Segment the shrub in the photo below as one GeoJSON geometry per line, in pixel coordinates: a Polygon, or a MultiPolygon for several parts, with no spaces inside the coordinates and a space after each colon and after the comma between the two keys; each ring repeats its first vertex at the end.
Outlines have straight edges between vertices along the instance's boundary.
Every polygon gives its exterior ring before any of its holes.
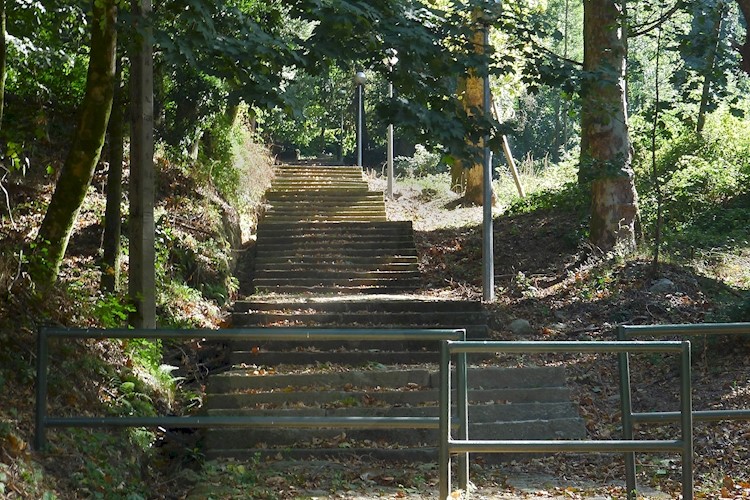
{"type": "Polygon", "coordinates": [[[415,154],[411,157],[399,156],[394,159],[394,173],[399,176],[416,177],[423,177],[427,175],[434,174],[443,173],[447,171],[447,166],[441,162],[441,155],[438,153],[434,153],[427,150],[423,145],[417,144],[415,147],[415,154]]]}

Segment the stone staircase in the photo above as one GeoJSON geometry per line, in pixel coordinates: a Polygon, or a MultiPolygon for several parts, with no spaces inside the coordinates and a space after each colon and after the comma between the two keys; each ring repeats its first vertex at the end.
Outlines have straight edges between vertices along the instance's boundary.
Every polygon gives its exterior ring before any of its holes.
{"type": "MultiPolygon", "coordinates": [[[[208,400],[209,415],[298,416],[337,417],[394,416],[438,416],[438,375],[433,366],[401,367],[372,363],[342,371],[342,365],[319,365],[314,373],[277,374],[254,370],[233,370],[212,378],[208,400]]],[[[564,384],[565,374],[563,368],[510,368],[482,367],[469,370],[470,436],[476,439],[540,439],[581,438],[585,436],[583,423],[570,401],[570,391],[564,384]]],[[[275,429],[222,429],[207,433],[206,444],[208,456],[247,459],[259,456],[282,457],[286,459],[351,455],[381,459],[435,462],[437,458],[438,430],[410,429],[293,429],[280,427],[275,429]]]]}
{"type": "Polygon", "coordinates": [[[387,221],[382,193],[369,191],[360,167],[326,166],[285,166],[279,167],[266,199],[270,206],[258,227],[253,285],[258,293],[381,293],[401,293],[413,291],[419,287],[419,272],[411,222],[387,221]]]}
{"type": "MultiPolygon", "coordinates": [[[[231,323],[235,327],[373,328],[466,328],[469,339],[487,339],[487,316],[480,302],[442,300],[412,293],[420,283],[410,223],[386,221],[382,194],[368,192],[359,167],[282,166],[267,197],[271,206],[259,226],[254,286],[259,293],[234,304],[231,323]]],[[[209,415],[321,416],[437,416],[437,343],[421,341],[399,342],[273,342],[259,343],[237,342],[230,347],[230,370],[210,376],[205,407],[209,415]]],[[[584,437],[584,424],[572,404],[562,368],[501,368],[475,356],[469,373],[471,438],[547,439],[584,437]]],[[[205,446],[207,457],[253,458],[262,455],[289,458],[353,455],[400,460],[436,461],[438,431],[386,429],[279,429],[212,429],[206,433],[205,446]]]]}

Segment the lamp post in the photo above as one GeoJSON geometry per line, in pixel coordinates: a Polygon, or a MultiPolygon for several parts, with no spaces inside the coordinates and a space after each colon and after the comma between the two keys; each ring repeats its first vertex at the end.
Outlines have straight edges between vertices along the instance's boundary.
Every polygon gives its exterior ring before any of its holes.
{"type": "Polygon", "coordinates": [[[365,73],[359,70],[354,77],[354,82],[356,86],[357,98],[357,118],[356,122],[357,128],[356,130],[357,134],[357,166],[362,167],[363,165],[363,127],[364,109],[363,94],[364,86],[367,80],[365,73]]]}
{"type": "MultiPolygon", "coordinates": [[[[393,200],[394,168],[394,126],[392,120],[388,127],[387,150],[387,198],[393,200]]],[[[398,63],[397,50],[395,49],[391,48],[386,50],[386,63],[388,66],[389,77],[388,92],[388,97],[392,100],[394,96],[394,89],[391,75],[394,67],[398,63]]]]}
{"type": "MultiPolygon", "coordinates": [[[[494,254],[492,208],[492,153],[489,146],[489,134],[483,138],[484,154],[483,177],[483,290],[483,301],[490,302],[495,300],[494,283],[494,254]]],[[[483,109],[484,113],[489,113],[491,104],[489,66],[487,62],[484,82],[483,109]]],[[[490,26],[485,22],[483,26],[483,40],[485,54],[489,45],[489,36],[490,26]]]]}

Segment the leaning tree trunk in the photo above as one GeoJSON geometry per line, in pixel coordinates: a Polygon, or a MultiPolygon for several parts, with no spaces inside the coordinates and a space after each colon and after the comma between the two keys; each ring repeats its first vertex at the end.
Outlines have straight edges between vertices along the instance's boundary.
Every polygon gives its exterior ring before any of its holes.
{"type": "Polygon", "coordinates": [[[7,53],[6,36],[6,23],[5,0],[0,0],[0,132],[2,129],[2,123],[4,107],[5,86],[6,74],[6,57],[7,53]]]}
{"type": "Polygon", "coordinates": [[[637,216],[637,200],[632,165],[632,150],[628,131],[625,82],[626,66],[626,37],[622,21],[626,0],[585,0],[584,5],[584,63],[585,81],[582,90],[581,121],[581,161],[578,180],[583,183],[591,182],[592,201],[590,229],[590,239],[593,244],[604,251],[617,250],[631,253],[635,248],[635,223],[637,216]]]}
{"type": "Polygon", "coordinates": [[[63,166],[50,204],[35,242],[31,271],[36,283],[43,286],[51,284],[56,281],[60,266],[65,253],[75,220],[85,197],[102,150],[113,99],[115,72],[117,0],[98,0],[93,3],[93,14],[90,27],[92,32],[90,56],[85,95],[79,113],[77,127],[70,150],[63,166]]]}
{"type": "MultiPolygon", "coordinates": [[[[452,189],[457,192],[463,192],[465,201],[481,206],[483,202],[483,164],[474,160],[459,159],[451,166],[451,178],[452,189]]],[[[458,89],[459,97],[466,113],[471,116],[478,112],[482,113],[489,110],[484,110],[484,79],[474,70],[470,68],[468,74],[459,81],[458,89]]],[[[474,53],[483,54],[485,50],[484,30],[477,27],[478,21],[481,11],[476,9],[472,14],[472,23],[474,27],[471,39],[474,53]]],[[[481,143],[477,144],[473,142],[469,146],[482,147],[481,143]]],[[[466,141],[472,141],[468,137],[466,141]]]]}

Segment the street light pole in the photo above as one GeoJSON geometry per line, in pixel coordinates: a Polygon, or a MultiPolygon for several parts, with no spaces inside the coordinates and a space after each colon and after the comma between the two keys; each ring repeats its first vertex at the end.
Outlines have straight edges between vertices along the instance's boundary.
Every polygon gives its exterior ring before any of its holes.
{"type": "MultiPolygon", "coordinates": [[[[387,196],[391,201],[393,198],[393,187],[394,165],[394,126],[392,122],[388,125],[387,154],[387,196]]],[[[393,99],[393,83],[389,81],[389,98],[393,99]]]]}
{"type": "MultiPolygon", "coordinates": [[[[492,153],[489,146],[489,134],[483,138],[484,145],[483,186],[483,283],[483,298],[485,302],[491,302],[495,300],[494,285],[494,253],[492,207],[492,153]]],[[[484,113],[489,113],[491,104],[489,70],[489,64],[485,68],[483,106],[484,113]]],[[[483,30],[484,40],[483,40],[485,54],[489,45],[489,25],[484,23],[483,30]]]]}
{"type": "MultiPolygon", "coordinates": [[[[394,173],[394,125],[391,120],[388,127],[387,150],[387,189],[386,193],[388,199],[393,199],[394,173]]],[[[392,75],[393,69],[398,60],[396,49],[391,48],[386,51],[387,55],[386,62],[388,66],[389,75],[388,94],[389,99],[392,100],[394,96],[394,88],[392,80],[392,75]]]]}
{"type": "Polygon", "coordinates": [[[356,102],[357,110],[357,166],[362,167],[363,165],[363,127],[364,111],[363,94],[364,86],[367,80],[365,73],[359,70],[355,75],[354,80],[357,92],[357,104],[356,102]]]}

